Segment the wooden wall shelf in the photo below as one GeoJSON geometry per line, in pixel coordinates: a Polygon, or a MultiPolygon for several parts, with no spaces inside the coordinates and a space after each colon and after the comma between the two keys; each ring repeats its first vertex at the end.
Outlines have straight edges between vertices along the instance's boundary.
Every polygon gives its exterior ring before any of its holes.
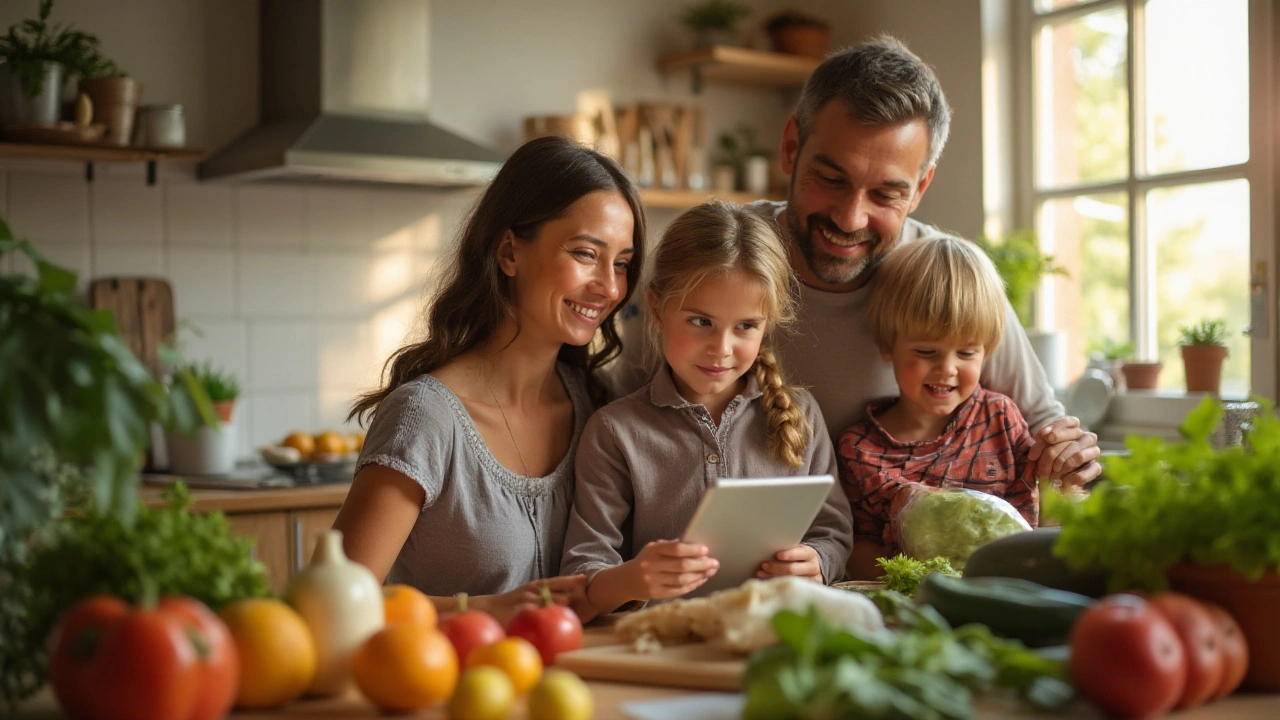
{"type": "Polygon", "coordinates": [[[658,70],[664,74],[689,69],[693,72],[694,92],[699,92],[702,81],[711,81],[779,88],[801,86],[821,61],[815,58],[729,46],[715,46],[702,50],[665,56],[658,60],[658,70]]]}
{"type": "Polygon", "coordinates": [[[717,199],[740,204],[764,199],[775,200],[785,200],[785,197],[774,195],[761,196],[757,194],[741,192],[726,193],[692,190],[670,190],[647,188],[640,190],[640,199],[647,209],[665,209],[684,210],[712,199],[717,199]]]}
{"type": "Polygon", "coordinates": [[[106,162],[147,162],[147,185],[155,184],[155,163],[163,161],[198,161],[206,157],[203,150],[186,148],[174,149],[155,149],[85,145],[70,145],[0,142],[0,158],[81,162],[86,164],[86,182],[93,182],[93,163],[106,162]]]}

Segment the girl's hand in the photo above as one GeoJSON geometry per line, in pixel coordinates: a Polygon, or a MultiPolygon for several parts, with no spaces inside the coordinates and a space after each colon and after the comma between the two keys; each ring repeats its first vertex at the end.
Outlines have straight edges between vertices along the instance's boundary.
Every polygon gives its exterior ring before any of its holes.
{"type": "Polygon", "coordinates": [[[553,602],[558,605],[571,607],[576,610],[586,606],[586,575],[574,575],[548,578],[528,583],[504,594],[475,598],[473,602],[476,606],[492,615],[504,626],[520,606],[526,604],[538,604],[541,599],[542,588],[546,586],[550,591],[553,602]]]}
{"type": "Polygon", "coordinates": [[[715,574],[719,567],[719,562],[708,556],[708,550],[705,546],[685,543],[675,540],[650,542],[628,563],[633,569],[637,600],[671,598],[681,596],[695,589],[715,574]]]}
{"type": "Polygon", "coordinates": [[[817,552],[810,546],[801,544],[781,551],[776,554],[774,559],[762,563],[761,569],[757,571],[757,577],[762,578],[781,576],[796,576],[806,578],[821,583],[823,582],[820,559],[817,552]]]}

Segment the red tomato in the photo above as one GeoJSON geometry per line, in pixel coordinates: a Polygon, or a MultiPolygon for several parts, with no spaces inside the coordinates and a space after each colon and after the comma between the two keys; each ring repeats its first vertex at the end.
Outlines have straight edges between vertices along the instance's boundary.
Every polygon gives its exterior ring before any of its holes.
{"type": "Polygon", "coordinates": [[[1150,717],[1165,713],[1179,701],[1185,686],[1187,673],[1185,653],[1174,628],[1161,614],[1140,598],[1130,595],[1113,595],[1103,599],[1082,613],[1072,629],[1070,668],[1076,685],[1086,698],[1108,713],[1125,717],[1150,717]]]}
{"type": "Polygon", "coordinates": [[[1149,605],[1163,615],[1171,623],[1181,640],[1186,658],[1187,678],[1183,692],[1177,703],[1176,708],[1187,708],[1199,705],[1211,698],[1221,685],[1223,669],[1223,657],[1220,643],[1221,631],[1211,614],[1196,600],[1184,594],[1171,592],[1156,596],[1149,601],[1149,605]]]}
{"type": "Polygon", "coordinates": [[[526,605],[520,608],[508,623],[506,634],[524,638],[537,648],[545,668],[551,666],[560,652],[575,650],[581,647],[583,632],[582,624],[576,613],[568,607],[553,604],[548,588],[543,587],[541,605],[526,605]]]}
{"type": "Polygon", "coordinates": [[[1239,626],[1233,617],[1222,607],[1212,603],[1202,603],[1219,627],[1220,633],[1220,641],[1223,657],[1223,667],[1222,680],[1210,699],[1218,699],[1229,695],[1238,688],[1246,674],[1249,662],[1249,653],[1246,641],[1239,626]]]}
{"type": "Polygon", "coordinates": [[[465,665],[467,657],[474,649],[495,643],[507,637],[503,627],[494,617],[480,610],[466,610],[466,593],[458,595],[459,612],[445,617],[439,624],[439,630],[446,635],[455,649],[460,667],[465,665]]]}
{"type": "Polygon", "coordinates": [[[200,601],[185,597],[166,597],[159,602],[158,609],[183,617],[189,627],[195,627],[203,641],[196,646],[202,673],[196,707],[188,720],[218,720],[226,716],[235,699],[239,681],[239,658],[229,631],[224,622],[200,601]]]}
{"type": "MultiPolygon", "coordinates": [[[[206,638],[199,612],[212,614],[195,600],[174,599],[154,608],[130,607],[115,597],[97,596],[81,601],[65,615],[54,632],[51,654],[51,678],[59,703],[73,720],[215,720],[225,714],[226,668],[239,666],[224,626],[220,637],[206,638]],[[210,677],[212,689],[206,694],[202,683],[210,677]],[[206,663],[201,655],[214,661],[206,663]]],[[[230,684],[234,693],[234,668],[230,684]]]]}

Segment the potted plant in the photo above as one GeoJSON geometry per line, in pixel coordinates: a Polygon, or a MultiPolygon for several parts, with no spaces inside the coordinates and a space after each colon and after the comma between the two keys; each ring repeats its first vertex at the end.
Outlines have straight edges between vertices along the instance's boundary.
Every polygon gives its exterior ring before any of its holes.
{"type": "MultiPolygon", "coordinates": [[[[187,432],[175,429],[166,434],[171,473],[179,474],[206,475],[227,475],[234,470],[236,457],[235,428],[233,421],[234,405],[240,391],[238,382],[234,376],[217,368],[210,362],[177,366],[174,374],[186,374],[193,377],[211,401],[219,422],[187,432]]],[[[171,389],[171,393],[179,395],[187,394],[187,388],[179,383],[171,389]]]]}
{"type": "Polygon", "coordinates": [[[980,237],[975,241],[989,256],[1005,283],[1006,295],[1027,335],[1028,339],[1054,387],[1060,387],[1065,384],[1064,340],[1061,331],[1034,330],[1033,297],[1045,275],[1067,275],[1065,269],[1055,265],[1053,256],[1042,252],[1036,233],[1028,228],[1014,232],[999,240],[980,237]]]}
{"type": "MultiPolygon", "coordinates": [[[[72,518],[114,518],[127,526],[139,512],[136,496],[140,463],[152,422],[190,428],[213,420],[211,405],[193,377],[181,373],[175,381],[189,388],[185,402],[169,402],[163,386],[127,348],[109,311],[88,309],[76,294],[76,274],[45,261],[29,242],[16,240],[6,222],[0,217],[0,257],[12,252],[22,253],[35,265],[36,275],[0,274],[0,346],[0,378],[0,407],[5,408],[0,424],[0,586],[3,590],[0,623],[0,692],[10,706],[34,693],[45,680],[44,651],[50,626],[33,623],[31,611],[49,612],[51,588],[23,581],[19,576],[32,554],[48,546],[57,529],[72,518]]],[[[81,579],[82,567],[55,562],[67,581],[81,579]]]]}
{"type": "Polygon", "coordinates": [[[738,125],[733,131],[722,133],[719,137],[719,145],[721,152],[721,163],[732,167],[738,179],[737,187],[746,191],[761,194],[768,192],[770,161],[768,151],[758,144],[756,129],[744,123],[738,125]]]}
{"type": "Polygon", "coordinates": [[[1227,337],[1226,321],[1221,319],[1203,319],[1194,325],[1181,327],[1179,342],[1185,370],[1186,388],[1188,392],[1205,392],[1219,394],[1223,364],[1228,354],[1226,345],[1227,337]]]}
{"type": "Polygon", "coordinates": [[[92,104],[94,119],[106,125],[103,143],[109,145],[128,146],[131,142],[137,109],[141,99],[142,87],[139,81],[129,76],[112,62],[95,50],[85,57],[77,68],[77,73],[81,78],[79,85],[80,92],[88,96],[92,104]]]}
{"type": "Polygon", "coordinates": [[[1131,342],[1120,342],[1108,337],[1102,340],[1090,354],[1089,366],[1098,368],[1108,373],[1112,379],[1113,387],[1118,391],[1123,390],[1126,386],[1122,369],[1125,360],[1133,355],[1136,346],[1131,342]]]}
{"type": "Polygon", "coordinates": [[[728,0],[708,0],[686,7],[680,21],[694,32],[694,44],[696,48],[707,48],[717,45],[737,45],[737,37],[734,29],[738,22],[750,14],[751,10],[748,6],[728,0]]]}
{"type": "Polygon", "coordinates": [[[1131,455],[1104,458],[1106,482],[1096,483],[1087,499],[1076,503],[1045,492],[1044,513],[1060,522],[1062,529],[1053,551],[1074,567],[1106,570],[1110,591],[1159,591],[1169,587],[1221,605],[1238,620],[1248,642],[1250,660],[1244,688],[1270,692],[1280,691],[1280,623],[1275,622],[1275,609],[1280,601],[1280,545],[1275,540],[1280,521],[1280,473],[1280,421],[1264,401],[1241,445],[1215,448],[1209,439],[1225,414],[1220,402],[1208,397],[1186,417],[1182,430],[1184,443],[1132,436],[1125,441],[1131,455]]]}
{"type": "Polygon", "coordinates": [[[0,37],[0,122],[7,124],[30,123],[52,125],[59,121],[62,87],[66,78],[79,72],[87,58],[96,56],[99,41],[95,36],[61,24],[50,24],[49,20],[54,0],[40,0],[36,17],[10,26],[6,34],[0,37]]]}
{"type": "Polygon", "coordinates": [[[1163,366],[1161,362],[1140,360],[1130,358],[1125,360],[1120,367],[1124,378],[1125,385],[1128,390],[1155,390],[1158,386],[1158,378],[1163,366]]]}
{"type": "Polygon", "coordinates": [[[821,59],[825,55],[830,37],[830,25],[824,20],[793,9],[772,16],[765,26],[766,31],[770,37],[775,52],[799,55],[821,59]]]}

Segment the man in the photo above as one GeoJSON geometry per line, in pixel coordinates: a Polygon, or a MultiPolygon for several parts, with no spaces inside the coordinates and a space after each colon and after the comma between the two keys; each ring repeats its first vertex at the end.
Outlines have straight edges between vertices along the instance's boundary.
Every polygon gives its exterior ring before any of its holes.
{"type": "MultiPolygon", "coordinates": [[[[877,265],[891,249],[936,230],[910,217],[929,186],[949,132],[950,110],[934,72],[897,40],[881,37],[831,55],[811,75],[785,128],[781,148],[782,169],[790,176],[788,202],[752,204],[775,219],[801,283],[799,321],[779,349],[782,369],[794,383],[810,387],[822,410],[834,442],[847,427],[864,417],[869,400],[899,394],[890,364],[883,360],[867,325],[866,308],[877,265]]],[[[1065,484],[1076,485],[1094,480],[1101,472],[1096,434],[1082,431],[1076,418],[1065,416],[1011,306],[1007,308],[1006,330],[997,351],[984,363],[982,386],[1012,397],[1039,440],[1031,455],[1037,460],[1040,477],[1062,478],[1065,484]]],[[[627,327],[626,356],[613,371],[619,390],[638,388],[643,379],[639,328],[627,327]]]]}

